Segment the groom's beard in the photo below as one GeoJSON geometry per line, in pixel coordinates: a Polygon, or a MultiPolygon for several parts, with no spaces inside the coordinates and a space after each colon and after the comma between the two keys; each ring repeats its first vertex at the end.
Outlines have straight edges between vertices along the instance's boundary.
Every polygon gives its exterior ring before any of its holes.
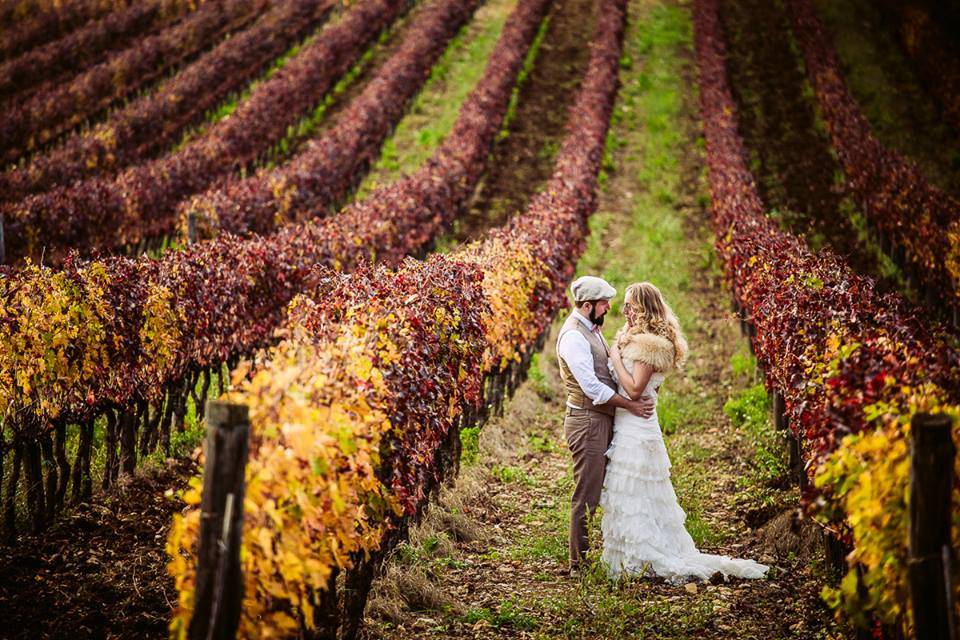
{"type": "Polygon", "coordinates": [[[589,318],[592,323],[597,326],[602,326],[604,321],[605,314],[603,314],[598,317],[595,314],[596,311],[595,308],[592,308],[589,315],[589,318]]]}

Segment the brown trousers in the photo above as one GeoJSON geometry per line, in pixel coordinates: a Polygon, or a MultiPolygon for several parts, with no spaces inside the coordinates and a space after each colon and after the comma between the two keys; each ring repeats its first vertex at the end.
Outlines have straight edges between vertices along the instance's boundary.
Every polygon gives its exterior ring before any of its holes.
{"type": "Polygon", "coordinates": [[[567,407],[564,424],[566,438],[573,457],[575,486],[572,501],[569,541],[570,568],[578,568],[589,547],[587,524],[587,512],[592,516],[598,506],[605,473],[606,461],[605,453],[611,441],[613,432],[613,417],[596,411],[567,407]]]}

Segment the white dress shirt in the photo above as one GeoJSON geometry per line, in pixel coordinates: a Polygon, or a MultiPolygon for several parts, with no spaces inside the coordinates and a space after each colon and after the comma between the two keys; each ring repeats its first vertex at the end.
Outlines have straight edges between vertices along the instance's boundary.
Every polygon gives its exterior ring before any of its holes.
{"type": "MultiPolygon", "coordinates": [[[[561,335],[557,345],[557,353],[565,362],[584,393],[592,401],[595,406],[605,404],[614,395],[615,391],[599,380],[596,374],[591,347],[586,338],[577,331],[570,330],[561,335]]],[[[573,315],[593,333],[595,325],[578,310],[574,310],[573,315]]],[[[610,370],[616,380],[615,371],[610,370]]],[[[567,406],[577,408],[568,402],[567,406]]],[[[609,360],[606,366],[610,368],[609,360]]],[[[600,336],[602,342],[604,337],[600,336]]]]}

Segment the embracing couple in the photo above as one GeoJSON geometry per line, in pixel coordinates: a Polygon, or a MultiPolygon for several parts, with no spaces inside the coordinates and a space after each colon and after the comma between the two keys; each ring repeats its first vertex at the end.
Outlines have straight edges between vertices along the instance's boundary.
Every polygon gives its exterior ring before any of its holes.
{"type": "Polygon", "coordinates": [[[656,412],[657,394],[667,372],[683,367],[688,349],[676,317],[656,287],[646,282],[629,285],[622,308],[626,323],[609,347],[599,329],[617,291],[602,278],[584,275],[571,285],[575,308],[560,329],[557,345],[561,376],[566,394],[565,434],[573,457],[575,486],[572,501],[570,533],[570,574],[577,575],[582,568],[588,548],[587,517],[602,505],[603,564],[609,576],[634,575],[657,575],[677,584],[693,578],[708,579],[715,573],[746,578],[762,578],[769,568],[750,560],[700,553],[685,527],[685,513],[679,505],[670,478],[670,464],[656,412]]]}

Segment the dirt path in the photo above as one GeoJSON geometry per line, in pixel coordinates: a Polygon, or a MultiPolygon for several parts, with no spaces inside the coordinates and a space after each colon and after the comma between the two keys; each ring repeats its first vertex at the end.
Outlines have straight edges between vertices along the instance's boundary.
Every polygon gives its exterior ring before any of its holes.
{"type": "Polygon", "coordinates": [[[750,149],[752,163],[762,196],[769,207],[781,211],[783,215],[799,217],[795,222],[813,231],[823,226],[816,214],[838,211],[843,191],[835,182],[835,175],[841,168],[830,152],[829,139],[816,129],[814,105],[811,94],[805,92],[807,81],[800,60],[791,49],[788,14],[779,4],[755,0],[725,0],[721,5],[721,18],[728,49],[728,70],[733,91],[741,113],[740,130],[750,149]]]}
{"type": "Polygon", "coordinates": [[[392,134],[384,143],[380,156],[362,181],[352,198],[362,200],[378,187],[389,184],[414,171],[435,153],[457,121],[462,104],[484,74],[488,60],[495,48],[507,20],[517,5],[516,0],[484,0],[469,23],[460,31],[431,72],[430,77],[392,134]]]}
{"type": "Polygon", "coordinates": [[[0,546],[0,638],[9,639],[157,638],[166,638],[169,615],[177,596],[173,583],[166,573],[166,536],[173,513],[183,506],[181,501],[164,496],[166,490],[182,490],[197,468],[188,460],[172,463],[166,469],[143,472],[131,483],[117,488],[96,504],[82,506],[67,514],[42,536],[21,538],[14,548],[0,546]]]}
{"type": "MultiPolygon", "coordinates": [[[[772,580],[672,587],[656,580],[637,580],[614,586],[596,569],[577,581],[563,576],[572,474],[562,429],[562,406],[552,337],[531,366],[530,377],[510,402],[504,416],[465,438],[466,463],[458,480],[394,556],[367,610],[367,638],[811,638],[844,637],[819,599],[821,551],[814,531],[796,518],[797,491],[784,478],[782,445],[770,428],[764,391],[755,386],[749,355],[728,310],[710,238],[694,93],[689,12],[683,4],[633,0],[621,79],[623,84],[612,133],[613,161],[592,226],[590,247],[580,263],[580,273],[604,273],[621,291],[628,282],[645,279],[656,281],[681,318],[693,350],[686,374],[667,381],[659,410],[673,466],[673,480],[692,535],[702,550],[754,558],[773,565],[772,580]],[[733,424],[722,408],[729,399],[754,412],[755,422],[733,424]]],[[[604,330],[610,337],[620,320],[615,316],[604,330]]]]}
{"type": "Polygon", "coordinates": [[[491,228],[502,224],[512,214],[523,209],[534,191],[549,178],[553,165],[553,159],[564,131],[568,108],[575,94],[589,57],[589,39],[593,29],[595,1],[589,0],[555,0],[547,19],[549,23],[534,64],[520,90],[513,117],[506,134],[495,146],[490,167],[466,212],[457,222],[452,237],[458,241],[475,239],[491,228]]]}

